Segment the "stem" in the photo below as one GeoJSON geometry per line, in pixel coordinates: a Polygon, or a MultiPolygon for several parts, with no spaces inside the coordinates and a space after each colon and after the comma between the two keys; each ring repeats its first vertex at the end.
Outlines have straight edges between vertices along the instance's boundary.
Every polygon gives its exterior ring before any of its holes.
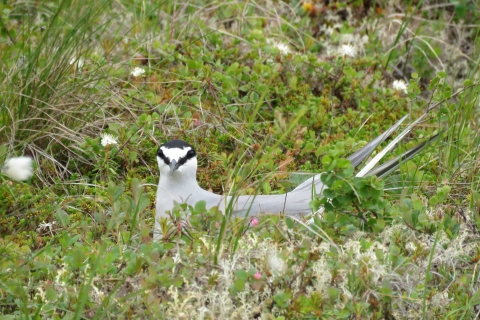
{"type": "Polygon", "coordinates": [[[17,199],[12,190],[8,182],[9,181],[6,181],[4,177],[0,173],[0,177],[3,183],[6,187],[9,192],[12,196],[15,201],[16,203],[17,201],[17,199]]]}

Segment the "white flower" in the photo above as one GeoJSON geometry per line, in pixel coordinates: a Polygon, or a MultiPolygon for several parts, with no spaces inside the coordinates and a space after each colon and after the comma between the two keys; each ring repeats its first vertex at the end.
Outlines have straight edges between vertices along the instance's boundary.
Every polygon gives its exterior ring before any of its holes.
{"type": "Polygon", "coordinates": [[[107,133],[103,134],[102,133],[102,138],[101,142],[102,146],[106,147],[108,145],[117,145],[118,143],[116,137],[110,134],[105,134],[107,133]]]}
{"type": "Polygon", "coordinates": [[[406,95],[407,93],[408,85],[402,80],[395,80],[393,83],[393,89],[399,92],[403,91],[406,95]]]}
{"type": "Polygon", "coordinates": [[[340,55],[344,56],[355,57],[356,51],[355,47],[354,47],[350,45],[342,45],[340,48],[340,55]]]}
{"type": "Polygon", "coordinates": [[[280,42],[278,42],[272,39],[267,39],[267,43],[268,43],[274,46],[279,50],[281,54],[286,55],[292,52],[288,45],[280,42]]]}
{"type": "Polygon", "coordinates": [[[277,275],[281,274],[286,271],[287,266],[285,262],[280,258],[276,255],[272,255],[267,258],[267,265],[269,269],[272,274],[277,275]]]}
{"type": "Polygon", "coordinates": [[[47,228],[51,233],[52,229],[56,223],[56,221],[50,222],[52,223],[47,223],[43,221],[43,222],[40,223],[37,229],[37,231],[40,231],[47,230],[47,228]]]}
{"type": "Polygon", "coordinates": [[[283,43],[277,43],[276,46],[278,50],[279,48],[280,53],[286,55],[290,53],[291,51],[292,50],[288,47],[289,46],[283,43]]]}
{"type": "Polygon", "coordinates": [[[135,67],[131,72],[130,74],[134,77],[135,77],[135,78],[140,76],[144,74],[145,72],[145,70],[144,69],[139,67],[135,67]]]}
{"type": "Polygon", "coordinates": [[[408,252],[412,253],[416,251],[417,247],[414,243],[410,241],[410,242],[407,243],[405,247],[406,248],[408,252]]]}
{"type": "Polygon", "coordinates": [[[84,58],[80,57],[80,58],[76,59],[78,58],[72,58],[69,62],[70,65],[74,65],[78,68],[82,68],[84,65],[84,60],[85,62],[84,58]]]}
{"type": "Polygon", "coordinates": [[[32,177],[33,171],[32,158],[24,156],[20,157],[14,157],[7,160],[2,167],[1,172],[12,179],[18,181],[23,181],[27,180],[32,177]]]}

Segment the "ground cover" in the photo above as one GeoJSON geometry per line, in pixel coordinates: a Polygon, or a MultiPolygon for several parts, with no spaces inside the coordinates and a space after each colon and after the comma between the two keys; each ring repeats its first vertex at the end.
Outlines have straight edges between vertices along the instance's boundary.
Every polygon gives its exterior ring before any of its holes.
{"type": "Polygon", "coordinates": [[[0,175],[0,312],[6,319],[41,318],[289,319],[293,318],[324,319],[469,319],[479,315],[478,275],[480,222],[478,184],[478,5],[472,1],[231,1],[165,1],[161,2],[105,1],[16,2],[7,0],[0,4],[0,163],[13,156],[26,155],[34,158],[34,177],[25,183],[0,175]],[[273,214],[247,219],[229,219],[201,206],[181,206],[171,219],[175,224],[158,244],[151,241],[158,173],[155,155],[158,144],[173,138],[185,139],[196,147],[199,163],[198,181],[203,188],[219,193],[230,192],[274,194],[288,191],[309,173],[328,172],[333,192],[312,204],[313,211],[325,205],[326,213],[295,219],[273,214]],[[409,113],[409,124],[427,112],[425,119],[385,159],[389,160],[439,132],[442,136],[386,178],[354,179],[354,171],[343,159],[409,113]],[[180,227],[180,216],[190,215],[187,226],[180,227]]]}

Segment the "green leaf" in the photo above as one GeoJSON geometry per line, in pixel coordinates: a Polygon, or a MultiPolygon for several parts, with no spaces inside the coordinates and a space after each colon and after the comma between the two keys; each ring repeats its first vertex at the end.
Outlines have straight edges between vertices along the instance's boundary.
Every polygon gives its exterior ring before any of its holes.
{"type": "Polygon", "coordinates": [[[325,170],[327,171],[331,171],[335,169],[337,166],[337,159],[334,159],[325,170]]]}
{"type": "Polygon", "coordinates": [[[289,85],[292,90],[296,90],[297,88],[298,78],[296,76],[292,76],[290,77],[289,77],[288,81],[289,85]]]}
{"type": "Polygon", "coordinates": [[[422,213],[423,214],[419,214],[418,216],[418,220],[422,225],[426,225],[428,222],[429,221],[427,215],[422,213]]]}
{"type": "Polygon", "coordinates": [[[234,282],[234,286],[235,290],[239,292],[244,290],[245,286],[245,281],[240,279],[238,279],[234,282]]]}
{"type": "Polygon", "coordinates": [[[287,217],[285,220],[286,220],[286,224],[289,229],[293,230],[295,226],[295,221],[292,219],[287,217]]]}
{"type": "Polygon", "coordinates": [[[200,100],[198,96],[194,95],[195,96],[190,96],[189,99],[192,104],[197,105],[199,104],[200,100]]]}
{"type": "Polygon", "coordinates": [[[288,292],[282,292],[280,293],[279,293],[274,296],[273,295],[273,300],[277,303],[279,307],[284,308],[288,307],[289,303],[291,299],[291,294],[288,292]]]}
{"type": "Polygon", "coordinates": [[[376,251],[375,249],[375,254],[378,260],[383,261],[384,261],[384,255],[383,250],[379,249],[377,249],[376,251]]]}
{"type": "Polygon", "coordinates": [[[79,268],[84,265],[85,256],[82,249],[80,248],[75,248],[74,250],[70,252],[70,255],[72,259],[72,266],[78,268],[79,268]]]}
{"type": "Polygon", "coordinates": [[[238,280],[239,279],[244,280],[244,281],[248,280],[248,272],[242,269],[240,269],[236,271],[235,274],[238,280]]]}
{"type": "Polygon", "coordinates": [[[46,298],[50,301],[56,301],[57,299],[57,294],[55,290],[52,286],[48,286],[46,289],[46,298]]]}
{"type": "Polygon", "coordinates": [[[308,154],[306,153],[311,153],[315,148],[315,144],[311,143],[313,142],[308,142],[303,148],[301,152],[301,155],[308,154]]]}
{"type": "Polygon", "coordinates": [[[333,198],[337,195],[336,194],[332,189],[325,189],[323,192],[323,196],[327,198],[333,198]]]}
{"type": "Polygon", "coordinates": [[[340,294],[340,290],[336,288],[332,287],[329,287],[327,290],[327,291],[330,296],[332,300],[337,300],[340,294]]]}
{"type": "Polygon", "coordinates": [[[333,205],[331,203],[327,202],[326,204],[325,202],[324,208],[327,213],[327,214],[324,215],[324,217],[328,222],[333,223],[335,220],[335,214],[332,212],[334,209],[333,205]]]}
{"type": "Polygon", "coordinates": [[[458,3],[454,8],[456,16],[460,19],[463,19],[466,15],[467,11],[467,7],[466,4],[462,3],[458,3]]]}
{"type": "Polygon", "coordinates": [[[188,60],[187,62],[187,66],[191,69],[196,70],[201,68],[202,67],[202,63],[201,63],[196,60],[188,60]]]}
{"type": "Polygon", "coordinates": [[[271,187],[269,182],[268,181],[264,181],[262,184],[262,186],[264,193],[270,193],[271,191],[271,187]]]}
{"type": "Polygon", "coordinates": [[[237,62],[235,62],[231,65],[230,65],[226,71],[227,74],[233,74],[235,70],[239,67],[239,63],[237,62]]]}
{"type": "MultiPolygon", "coordinates": [[[[260,84],[257,86],[258,92],[264,93],[262,92],[267,92],[269,91],[269,87],[267,85],[263,84],[260,84]]],[[[257,99],[258,101],[258,98],[257,99]]]]}
{"type": "Polygon", "coordinates": [[[377,219],[376,220],[377,224],[376,222],[378,228],[382,229],[384,228],[386,224],[384,219],[379,218],[377,219]]]}
{"type": "Polygon", "coordinates": [[[435,206],[439,201],[437,196],[432,196],[429,200],[429,202],[431,206],[435,206]]]}
{"type": "Polygon", "coordinates": [[[70,222],[70,218],[68,214],[68,213],[63,210],[60,209],[55,212],[55,217],[62,227],[66,227],[68,226],[70,222]]]}
{"type": "Polygon", "coordinates": [[[145,209],[150,203],[150,198],[144,193],[143,192],[140,196],[140,197],[137,204],[137,212],[139,213],[145,210],[145,209]]]}
{"type": "Polygon", "coordinates": [[[112,201],[114,202],[122,195],[124,188],[123,186],[116,186],[113,182],[109,182],[107,189],[107,192],[112,201]]]}
{"type": "Polygon", "coordinates": [[[430,90],[433,90],[436,85],[437,85],[440,80],[440,77],[436,76],[438,77],[433,78],[430,82],[428,86],[429,91],[430,90]]]}
{"type": "Polygon", "coordinates": [[[194,209],[195,212],[198,213],[206,212],[207,211],[206,206],[206,202],[204,200],[200,200],[195,204],[194,209]]]}
{"type": "Polygon", "coordinates": [[[324,166],[325,166],[329,165],[332,161],[332,158],[330,156],[327,155],[321,158],[323,159],[321,161],[324,166]]]}
{"type": "Polygon", "coordinates": [[[343,71],[345,75],[349,77],[349,78],[353,78],[357,76],[357,74],[358,74],[356,70],[351,67],[347,66],[348,67],[345,67],[343,71]]]}

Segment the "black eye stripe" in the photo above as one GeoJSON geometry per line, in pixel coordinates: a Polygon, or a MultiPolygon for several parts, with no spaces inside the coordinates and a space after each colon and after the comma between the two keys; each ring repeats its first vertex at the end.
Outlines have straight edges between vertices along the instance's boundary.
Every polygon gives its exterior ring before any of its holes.
{"type": "Polygon", "coordinates": [[[194,158],[196,155],[195,151],[192,149],[190,150],[189,150],[185,156],[181,158],[180,159],[178,163],[181,165],[185,164],[188,160],[194,158]]]}
{"type": "Polygon", "coordinates": [[[160,157],[168,166],[170,163],[169,157],[168,159],[160,148],[159,148],[157,152],[157,156],[160,157]]]}
{"type": "MultiPolygon", "coordinates": [[[[187,153],[186,155],[179,159],[178,164],[181,165],[185,164],[188,160],[193,158],[197,155],[196,154],[195,150],[189,145],[182,145],[181,147],[177,146],[172,147],[172,148],[176,148],[183,149],[186,147],[190,147],[190,149],[187,153]]],[[[157,156],[160,158],[168,165],[170,164],[171,160],[170,158],[166,156],[161,148],[163,147],[167,147],[167,149],[172,149],[167,145],[172,142],[170,142],[160,146],[160,147],[157,151],[157,156]]]]}

